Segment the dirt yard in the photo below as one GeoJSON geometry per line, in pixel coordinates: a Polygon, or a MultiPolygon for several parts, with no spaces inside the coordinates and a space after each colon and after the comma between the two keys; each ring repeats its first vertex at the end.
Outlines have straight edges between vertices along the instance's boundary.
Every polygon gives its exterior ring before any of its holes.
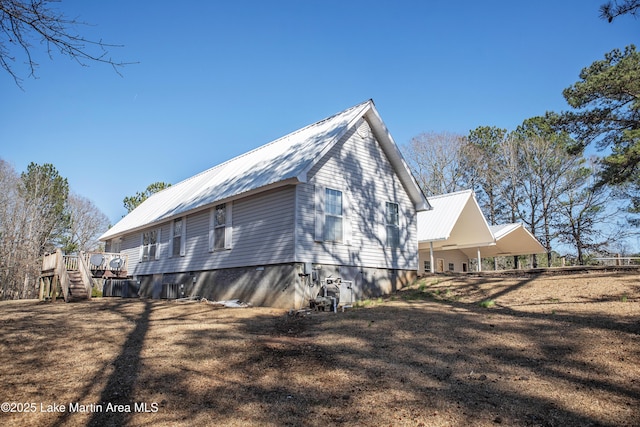
{"type": "Polygon", "coordinates": [[[0,302],[0,382],[0,425],[31,426],[206,426],[211,425],[310,426],[343,425],[390,426],[640,426],[640,274],[625,272],[593,272],[558,276],[484,277],[428,277],[409,289],[345,312],[289,316],[286,311],[260,308],[222,309],[203,302],[185,303],[107,298],[80,303],[0,302]]]}

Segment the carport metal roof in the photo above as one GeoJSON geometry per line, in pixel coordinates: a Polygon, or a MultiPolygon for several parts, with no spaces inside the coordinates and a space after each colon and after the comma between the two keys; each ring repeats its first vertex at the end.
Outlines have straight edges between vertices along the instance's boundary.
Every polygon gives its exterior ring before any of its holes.
{"type": "Polygon", "coordinates": [[[435,250],[455,249],[490,245],[494,243],[494,237],[484,216],[477,202],[473,190],[467,190],[458,192],[441,195],[427,198],[433,210],[418,213],[418,240],[420,249],[429,248],[431,242],[435,250]]]}
{"type": "Polygon", "coordinates": [[[466,190],[427,198],[433,210],[418,212],[418,230],[419,250],[429,249],[432,244],[435,251],[459,249],[470,258],[477,258],[479,249],[481,257],[509,256],[540,253],[544,253],[545,249],[537,240],[523,225],[518,223],[489,226],[479,206],[472,190],[466,190]]]}

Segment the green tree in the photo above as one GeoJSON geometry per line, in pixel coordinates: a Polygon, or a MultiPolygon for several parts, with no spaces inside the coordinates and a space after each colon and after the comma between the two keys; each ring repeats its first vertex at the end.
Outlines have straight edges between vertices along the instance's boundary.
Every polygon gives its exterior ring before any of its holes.
{"type": "Polygon", "coordinates": [[[171,184],[163,182],[156,182],[151,184],[142,192],[138,192],[133,196],[124,197],[123,202],[124,206],[130,214],[131,212],[153,194],[165,189],[171,186],[171,184]]]}
{"type": "Polygon", "coordinates": [[[629,14],[636,17],[640,8],[640,0],[624,0],[620,2],[616,1],[609,1],[601,6],[600,9],[601,17],[611,22],[617,17],[622,15],[629,14]]]}
{"type": "Polygon", "coordinates": [[[615,49],[605,55],[605,59],[596,61],[581,71],[579,81],[563,91],[563,95],[574,111],[565,112],[560,115],[548,112],[548,117],[555,120],[558,127],[572,134],[577,142],[572,148],[572,152],[579,152],[592,143],[601,149],[609,147],[612,152],[602,160],[603,165],[598,185],[610,184],[619,185],[638,180],[640,160],[640,78],[640,54],[632,44],[623,51],[615,49]]]}
{"type": "Polygon", "coordinates": [[[612,242],[621,238],[621,228],[615,227],[618,214],[617,209],[612,205],[608,187],[593,185],[597,175],[595,170],[598,166],[596,160],[592,159],[587,167],[582,167],[576,170],[574,185],[566,190],[561,196],[559,202],[559,214],[556,218],[557,222],[558,238],[560,242],[569,244],[576,249],[577,259],[580,265],[585,265],[585,256],[590,252],[596,252],[606,247],[612,242]]]}
{"type": "Polygon", "coordinates": [[[12,236],[17,252],[12,255],[13,263],[20,267],[15,270],[15,275],[11,278],[14,290],[12,297],[28,298],[35,295],[35,279],[39,276],[40,258],[45,252],[52,250],[63,237],[69,222],[69,217],[65,209],[69,188],[67,179],[60,176],[55,167],[51,164],[38,165],[32,162],[21,175],[16,185],[16,208],[12,215],[12,219],[15,223],[14,232],[12,236]]]}
{"type": "Polygon", "coordinates": [[[480,205],[491,225],[495,225],[504,219],[505,207],[501,189],[504,178],[504,164],[501,154],[501,147],[507,135],[507,130],[496,127],[482,126],[469,132],[466,160],[474,181],[474,189],[478,197],[480,205]]]}
{"type": "Polygon", "coordinates": [[[28,240],[34,244],[38,257],[46,250],[52,249],[52,244],[62,236],[69,223],[69,217],[65,209],[69,191],[69,186],[66,178],[61,177],[55,167],[51,164],[38,165],[32,162],[28,165],[27,170],[21,174],[21,185],[19,189],[24,205],[23,209],[25,222],[24,224],[28,240]]]}
{"type": "MultiPolygon", "coordinates": [[[[581,166],[582,160],[581,156],[569,154],[566,148],[574,143],[567,133],[562,131],[557,131],[552,127],[552,123],[543,117],[535,117],[525,120],[513,133],[513,137],[520,141],[519,145],[520,151],[519,155],[520,173],[519,190],[522,195],[522,203],[519,216],[528,227],[532,234],[541,240],[547,251],[547,265],[551,266],[552,250],[552,242],[556,236],[553,224],[559,208],[558,200],[561,195],[575,184],[575,172],[581,166]]],[[[537,260],[534,254],[533,266],[537,268],[537,260]]]]}

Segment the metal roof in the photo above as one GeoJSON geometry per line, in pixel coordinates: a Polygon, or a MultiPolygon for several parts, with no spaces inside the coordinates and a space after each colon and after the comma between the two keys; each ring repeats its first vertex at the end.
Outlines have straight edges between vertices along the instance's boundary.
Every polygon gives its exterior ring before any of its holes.
{"type": "Polygon", "coordinates": [[[486,257],[523,255],[543,253],[546,251],[543,245],[520,223],[513,223],[509,224],[496,225],[490,227],[496,239],[496,244],[490,247],[481,248],[481,256],[486,257]]]}
{"type": "Polygon", "coordinates": [[[423,244],[429,242],[433,243],[434,248],[476,246],[494,243],[494,238],[471,189],[427,198],[433,210],[418,213],[418,241],[423,244]]]}
{"type": "Polygon", "coordinates": [[[428,209],[428,202],[417,184],[396,145],[377,112],[371,99],[325,119],[300,129],[269,143],[198,174],[153,195],[101,236],[99,240],[105,240],[220,203],[257,192],[283,185],[306,182],[306,174],[340,139],[343,135],[363,117],[368,120],[374,133],[395,169],[410,197],[417,209],[428,209]]]}
{"type": "Polygon", "coordinates": [[[471,189],[427,198],[433,209],[429,211],[418,213],[418,240],[420,249],[428,249],[432,245],[435,250],[448,250],[457,249],[462,251],[470,258],[475,258],[479,249],[482,257],[532,254],[545,252],[544,248],[537,240],[522,224],[516,223],[489,226],[475,198],[475,194],[471,189]]]}

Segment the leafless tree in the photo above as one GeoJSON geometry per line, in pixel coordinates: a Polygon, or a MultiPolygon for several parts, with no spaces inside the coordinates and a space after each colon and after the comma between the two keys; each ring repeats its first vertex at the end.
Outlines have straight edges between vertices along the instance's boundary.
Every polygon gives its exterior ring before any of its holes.
{"type": "MultiPolygon", "coordinates": [[[[582,159],[581,157],[568,154],[565,148],[549,138],[538,136],[530,136],[521,142],[521,174],[520,189],[523,195],[520,216],[533,234],[540,239],[547,250],[547,265],[551,266],[551,256],[552,242],[556,236],[553,227],[554,219],[560,207],[560,196],[576,185],[576,172],[580,167],[582,159]]],[[[538,266],[534,257],[534,267],[538,266]]]]}
{"type": "Polygon", "coordinates": [[[0,193],[0,299],[13,299],[19,297],[19,287],[16,282],[16,278],[21,266],[20,239],[19,225],[16,220],[19,211],[18,196],[18,187],[19,177],[11,165],[4,160],[0,159],[0,193]]]}
{"type": "Polygon", "coordinates": [[[111,65],[117,73],[119,68],[129,63],[113,60],[109,55],[108,49],[121,46],[106,43],[101,40],[90,40],[75,32],[76,27],[88,24],[69,17],[51,7],[51,3],[60,3],[52,0],[0,0],[0,65],[14,80],[17,85],[21,87],[22,77],[15,67],[16,63],[25,63],[30,77],[35,77],[35,72],[38,65],[34,56],[34,46],[40,45],[45,46],[46,52],[50,58],[56,53],[69,57],[84,66],[91,62],[96,62],[111,65]]]}
{"type": "Polygon", "coordinates": [[[465,166],[465,158],[466,138],[462,135],[446,132],[427,132],[413,138],[408,145],[404,147],[404,152],[415,176],[427,196],[449,193],[469,188],[468,170],[465,166]]]}
{"type": "Polygon", "coordinates": [[[90,251],[98,249],[100,244],[97,238],[109,228],[109,219],[91,200],[77,194],[71,193],[67,201],[67,208],[69,215],[69,228],[66,234],[68,237],[67,245],[73,250],[78,251],[90,251]]]}
{"type": "Polygon", "coordinates": [[[52,165],[48,164],[43,165],[29,164],[27,171],[18,176],[11,165],[0,160],[0,183],[2,187],[0,198],[0,281],[1,299],[10,299],[35,297],[41,257],[45,252],[53,248],[52,242],[66,225],[66,216],[63,212],[68,194],[68,185],[66,180],[60,176],[52,165]]]}

